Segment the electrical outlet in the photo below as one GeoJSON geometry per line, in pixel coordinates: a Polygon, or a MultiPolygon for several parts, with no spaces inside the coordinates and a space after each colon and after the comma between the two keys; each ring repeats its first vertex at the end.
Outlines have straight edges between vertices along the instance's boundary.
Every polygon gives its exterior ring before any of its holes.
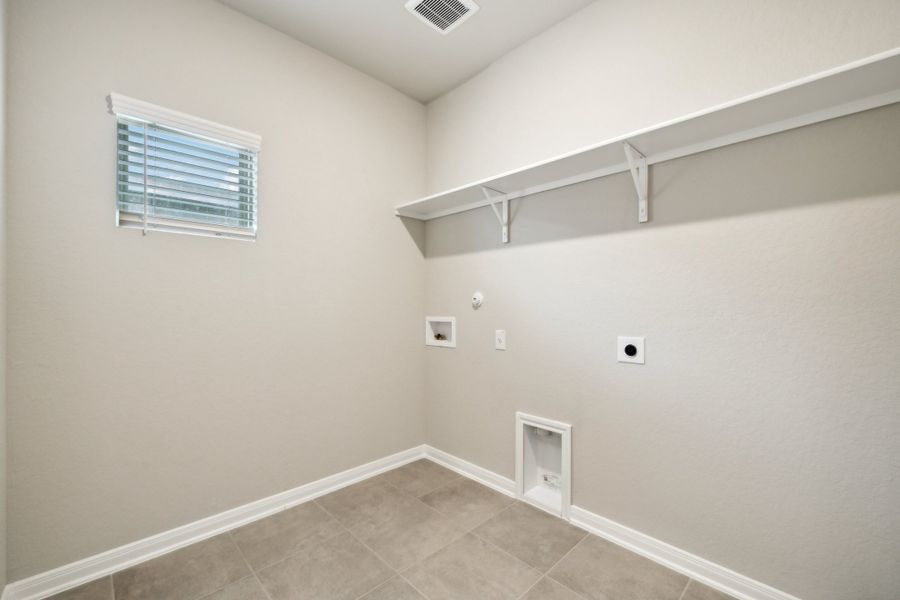
{"type": "Polygon", "coordinates": [[[644,347],[644,337],[636,337],[618,336],[617,353],[618,361],[624,363],[645,364],[644,347]]]}
{"type": "Polygon", "coordinates": [[[506,330],[495,330],[495,350],[506,350],[506,330]]]}

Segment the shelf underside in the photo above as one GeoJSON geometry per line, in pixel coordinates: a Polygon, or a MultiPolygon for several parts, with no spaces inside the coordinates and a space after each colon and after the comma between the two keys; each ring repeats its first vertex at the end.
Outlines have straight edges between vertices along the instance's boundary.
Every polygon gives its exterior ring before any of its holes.
{"type": "Polygon", "coordinates": [[[496,201],[496,192],[500,192],[509,200],[629,170],[622,143],[627,142],[645,156],[649,165],[894,103],[900,102],[900,48],[889,52],[681,118],[611,139],[587,148],[547,161],[479,181],[396,207],[396,215],[427,220],[488,205],[496,201]],[[495,191],[493,199],[485,197],[485,187],[495,191]]]}

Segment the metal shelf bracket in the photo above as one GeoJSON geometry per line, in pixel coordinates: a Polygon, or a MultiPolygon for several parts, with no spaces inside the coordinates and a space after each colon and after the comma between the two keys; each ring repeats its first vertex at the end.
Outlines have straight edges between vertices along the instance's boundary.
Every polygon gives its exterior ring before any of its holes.
{"type": "Polygon", "coordinates": [[[640,223],[644,223],[648,221],[648,179],[649,169],[646,157],[627,142],[623,142],[624,148],[629,167],[637,193],[638,199],[638,219],[640,223]]]}
{"type": "Polygon", "coordinates": [[[506,194],[498,190],[483,185],[481,188],[486,200],[490,201],[490,206],[501,226],[501,239],[502,243],[509,243],[509,200],[506,194]]]}

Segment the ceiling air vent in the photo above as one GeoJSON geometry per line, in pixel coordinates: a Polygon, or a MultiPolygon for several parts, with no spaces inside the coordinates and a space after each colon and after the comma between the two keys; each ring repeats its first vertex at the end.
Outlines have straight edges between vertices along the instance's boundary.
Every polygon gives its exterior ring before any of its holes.
{"type": "Polygon", "coordinates": [[[471,0],[409,0],[406,4],[406,8],[429,26],[444,34],[448,33],[474,14],[480,8],[471,0]]]}

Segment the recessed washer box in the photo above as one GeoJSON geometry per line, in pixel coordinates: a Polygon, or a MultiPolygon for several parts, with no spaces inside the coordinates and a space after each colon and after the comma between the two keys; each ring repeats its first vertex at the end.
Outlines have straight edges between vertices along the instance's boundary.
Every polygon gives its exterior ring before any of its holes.
{"type": "Polygon", "coordinates": [[[425,345],[430,346],[452,348],[456,348],[456,321],[455,317],[437,317],[431,316],[425,318],[425,345]]]}
{"type": "Polygon", "coordinates": [[[518,498],[548,512],[566,519],[568,518],[571,501],[571,425],[523,413],[516,412],[516,493],[518,498]]]}

